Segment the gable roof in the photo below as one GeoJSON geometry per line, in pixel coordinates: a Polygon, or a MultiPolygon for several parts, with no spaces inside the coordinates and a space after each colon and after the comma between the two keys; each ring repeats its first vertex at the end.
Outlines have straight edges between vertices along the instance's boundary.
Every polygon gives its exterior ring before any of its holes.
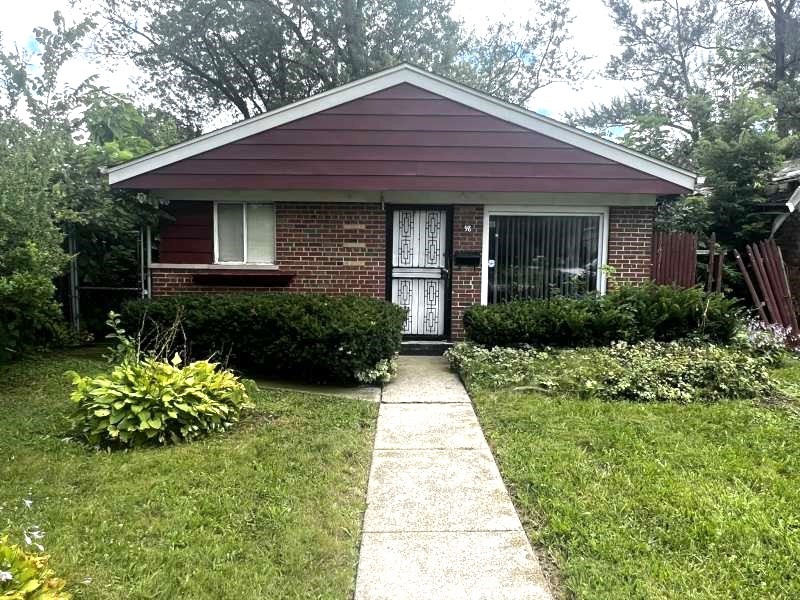
{"type": "Polygon", "coordinates": [[[108,169],[109,182],[113,185],[174,163],[338,106],[401,84],[409,84],[529,130],[552,138],[674,184],[687,190],[693,189],[696,177],[694,173],[559,122],[408,64],[402,64],[294,103],[208,133],[198,137],[108,169]]]}

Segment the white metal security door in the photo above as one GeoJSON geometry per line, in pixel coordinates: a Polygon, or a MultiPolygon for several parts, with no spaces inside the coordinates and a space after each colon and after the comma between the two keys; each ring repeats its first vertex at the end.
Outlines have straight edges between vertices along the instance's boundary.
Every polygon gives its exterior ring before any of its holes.
{"type": "Polygon", "coordinates": [[[391,290],[392,301],[408,310],[403,333],[408,336],[441,337],[445,334],[445,304],[447,280],[447,211],[442,209],[397,209],[393,210],[391,290]]]}

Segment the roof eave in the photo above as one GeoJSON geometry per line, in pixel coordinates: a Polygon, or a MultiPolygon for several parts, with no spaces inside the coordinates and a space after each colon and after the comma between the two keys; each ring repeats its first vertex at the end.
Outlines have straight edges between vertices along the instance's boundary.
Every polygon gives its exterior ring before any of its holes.
{"type": "Polygon", "coordinates": [[[689,191],[694,188],[697,174],[640,153],[610,141],[493,97],[458,83],[407,64],[401,64],[333,89],[243,121],[224,127],[201,136],[107,169],[110,184],[115,185],[142,174],[310,115],[403,83],[408,83],[526,128],[530,129],[668,181],[689,191]]]}

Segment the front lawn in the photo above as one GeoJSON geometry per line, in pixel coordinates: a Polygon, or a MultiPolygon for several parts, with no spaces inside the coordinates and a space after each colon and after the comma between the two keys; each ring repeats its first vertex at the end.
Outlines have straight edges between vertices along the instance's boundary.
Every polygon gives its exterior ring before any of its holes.
{"type": "MultiPolygon", "coordinates": [[[[471,391],[480,419],[533,543],[551,554],[558,568],[562,596],[588,599],[669,598],[800,598],[800,420],[794,407],[768,406],[746,401],[725,401],[714,404],[632,403],[545,396],[531,391],[471,391]]],[[[786,380],[800,381],[798,365],[777,374],[786,380]]]]}
{"type": "Polygon", "coordinates": [[[187,445],[116,453],[95,452],[64,440],[70,403],[66,369],[94,374],[106,366],[94,353],[81,351],[48,356],[0,368],[0,529],[19,541],[22,529],[34,525],[45,531],[44,541],[51,565],[77,599],[180,598],[347,598],[352,593],[369,463],[377,406],[371,403],[286,392],[262,391],[253,399],[258,407],[230,432],[187,445]]]}

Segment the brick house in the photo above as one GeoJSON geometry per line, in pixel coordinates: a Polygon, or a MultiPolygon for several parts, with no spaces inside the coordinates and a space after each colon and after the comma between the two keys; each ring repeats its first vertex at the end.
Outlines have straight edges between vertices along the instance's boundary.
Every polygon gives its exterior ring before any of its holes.
{"type": "Polygon", "coordinates": [[[407,338],[456,339],[462,336],[461,315],[470,304],[607,289],[605,264],[614,268],[617,281],[636,282],[649,278],[652,228],[656,199],[692,190],[694,174],[408,65],[402,65],[109,169],[111,186],[144,191],[167,201],[171,219],[164,221],[158,233],[159,249],[149,267],[151,295],[237,291],[304,291],[337,294],[354,293],[389,299],[408,308],[407,338]]]}

